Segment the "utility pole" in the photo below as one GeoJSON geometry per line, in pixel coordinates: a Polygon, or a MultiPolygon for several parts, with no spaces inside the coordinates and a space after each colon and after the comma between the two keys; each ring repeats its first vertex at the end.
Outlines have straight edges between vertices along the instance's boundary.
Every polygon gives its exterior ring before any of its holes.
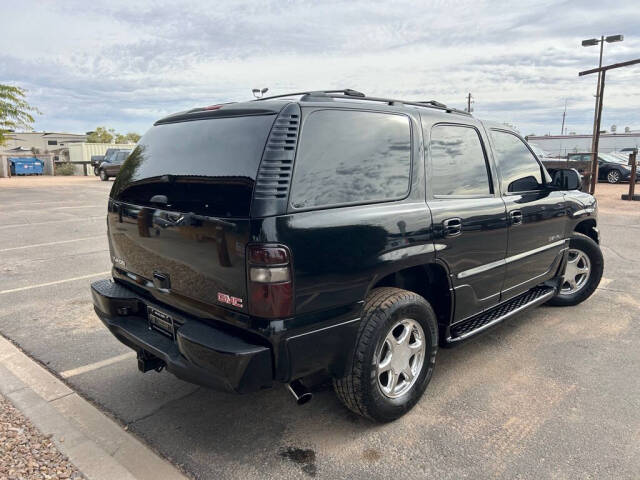
{"type": "Polygon", "coordinates": [[[603,104],[603,98],[606,72],[609,70],[640,64],[640,59],[637,59],[629,61],[613,64],[586,71],[579,72],[579,76],[582,76],[598,72],[600,80],[598,84],[599,99],[594,128],[593,148],[592,159],[593,157],[591,186],[590,193],[594,195],[598,174],[598,168],[597,155],[599,142],[601,121],[603,104]]]}
{"type": "Polygon", "coordinates": [[[563,114],[562,119],[561,135],[564,135],[564,129],[566,113],[567,101],[567,99],[565,99],[565,105],[563,114]]]}
{"type": "Polygon", "coordinates": [[[472,98],[473,98],[471,93],[468,93],[467,100],[467,112],[470,113],[472,112],[472,108],[471,106],[472,102],[472,98]]]}

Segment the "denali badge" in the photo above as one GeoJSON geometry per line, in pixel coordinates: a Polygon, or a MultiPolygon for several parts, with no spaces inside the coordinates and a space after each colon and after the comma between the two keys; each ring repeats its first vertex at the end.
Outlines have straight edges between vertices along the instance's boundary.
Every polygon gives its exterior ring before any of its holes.
{"type": "Polygon", "coordinates": [[[218,292],[217,297],[218,301],[224,303],[229,304],[233,306],[238,308],[242,308],[243,306],[243,299],[235,297],[229,295],[224,293],[218,292]]]}
{"type": "Polygon", "coordinates": [[[113,256],[113,261],[114,263],[119,265],[123,267],[126,265],[125,261],[119,257],[113,256]]]}

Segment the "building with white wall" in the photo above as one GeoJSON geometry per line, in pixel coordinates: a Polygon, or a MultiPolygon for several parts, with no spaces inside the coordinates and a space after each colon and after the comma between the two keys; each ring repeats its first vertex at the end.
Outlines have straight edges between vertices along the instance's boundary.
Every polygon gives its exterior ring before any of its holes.
{"type": "MultiPolygon", "coordinates": [[[[591,152],[592,139],[592,135],[551,135],[539,136],[531,135],[526,137],[527,141],[538,146],[547,152],[555,156],[565,156],[569,153],[584,152],[591,152]]],[[[640,148],[640,131],[634,131],[622,133],[601,133],[600,136],[598,151],[602,152],[607,152],[618,151],[624,148],[640,148]]]]}

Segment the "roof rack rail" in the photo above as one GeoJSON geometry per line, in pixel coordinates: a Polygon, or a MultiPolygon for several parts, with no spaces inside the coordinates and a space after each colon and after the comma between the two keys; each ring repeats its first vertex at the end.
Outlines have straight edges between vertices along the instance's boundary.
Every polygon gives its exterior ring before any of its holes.
{"type": "Polygon", "coordinates": [[[370,97],[361,92],[351,89],[341,89],[339,90],[323,90],[299,92],[284,94],[256,99],[255,101],[260,101],[281,98],[296,96],[308,96],[310,100],[315,97],[327,97],[333,99],[342,99],[347,98],[350,100],[358,100],[380,102],[390,105],[408,105],[443,110],[449,113],[455,113],[470,116],[472,115],[468,112],[451,107],[435,100],[419,101],[411,101],[378,97],[370,97]]]}

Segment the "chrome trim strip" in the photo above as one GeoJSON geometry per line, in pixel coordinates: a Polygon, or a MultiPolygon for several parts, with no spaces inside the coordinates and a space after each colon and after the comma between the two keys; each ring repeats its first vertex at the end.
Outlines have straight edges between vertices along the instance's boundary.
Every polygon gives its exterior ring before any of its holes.
{"type": "Polygon", "coordinates": [[[465,339],[511,317],[524,310],[544,302],[555,295],[556,291],[553,289],[547,293],[524,305],[515,309],[500,317],[476,329],[454,338],[451,337],[447,338],[447,342],[454,343],[465,339]]]}
{"type": "Polygon", "coordinates": [[[561,240],[557,241],[529,251],[523,252],[519,254],[506,258],[505,260],[507,264],[521,259],[526,257],[552,248],[558,246],[565,244],[565,239],[561,240]]]}
{"type": "Polygon", "coordinates": [[[564,244],[566,240],[564,239],[543,246],[538,248],[517,254],[507,258],[469,269],[458,273],[457,276],[458,279],[466,278],[473,275],[479,274],[497,267],[511,263],[535,254],[564,244]]]}
{"type": "Polygon", "coordinates": [[[328,326],[306,332],[291,336],[286,338],[286,341],[297,338],[314,333],[315,333],[332,328],[349,324],[361,320],[361,317],[359,317],[354,319],[328,326]]]}

